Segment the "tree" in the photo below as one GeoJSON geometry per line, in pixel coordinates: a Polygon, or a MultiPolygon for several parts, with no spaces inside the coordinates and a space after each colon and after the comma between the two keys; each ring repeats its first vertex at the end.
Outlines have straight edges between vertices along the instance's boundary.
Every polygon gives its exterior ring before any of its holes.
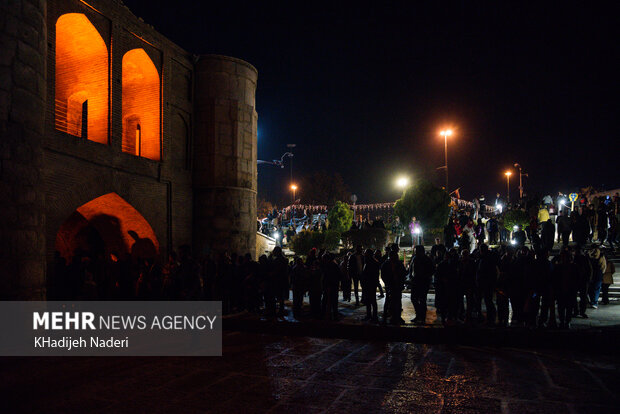
{"type": "Polygon", "coordinates": [[[504,215],[504,225],[505,229],[509,231],[513,231],[515,225],[519,225],[524,229],[529,223],[529,217],[528,213],[523,210],[516,209],[507,211],[504,215]]]}
{"type": "Polygon", "coordinates": [[[336,231],[341,234],[350,229],[353,219],[354,214],[352,209],[345,203],[341,201],[337,201],[333,207],[329,210],[328,217],[329,225],[329,229],[336,231]]]}
{"type": "Polygon", "coordinates": [[[302,179],[300,185],[300,197],[303,201],[303,203],[312,204],[332,205],[338,200],[349,200],[351,195],[346,186],[343,180],[339,173],[329,174],[323,170],[312,174],[302,179]]]}
{"type": "Polygon", "coordinates": [[[262,198],[259,198],[257,202],[257,217],[259,218],[263,218],[267,216],[273,209],[273,207],[272,203],[262,198]]]}
{"type": "Polygon", "coordinates": [[[443,228],[447,222],[450,211],[450,206],[451,198],[444,189],[437,187],[427,180],[419,180],[413,185],[406,189],[404,194],[395,204],[394,211],[399,217],[402,223],[406,225],[415,217],[425,231],[443,228]]]}

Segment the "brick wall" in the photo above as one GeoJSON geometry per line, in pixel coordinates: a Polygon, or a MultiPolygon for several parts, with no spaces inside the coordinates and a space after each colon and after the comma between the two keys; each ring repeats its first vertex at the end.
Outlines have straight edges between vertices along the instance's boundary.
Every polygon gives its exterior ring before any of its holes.
{"type": "MultiPolygon", "coordinates": [[[[118,0],[17,0],[1,3],[0,16],[0,192],[2,199],[0,206],[0,297],[45,298],[45,274],[52,261],[58,231],[80,206],[106,194],[115,193],[130,205],[148,222],[157,240],[162,258],[181,245],[198,241],[197,249],[201,252],[211,249],[255,253],[256,233],[256,124],[255,95],[257,72],[251,65],[237,59],[211,56],[202,58],[202,88],[196,88],[194,56],[173,43],[134,15],[118,0]],[[87,98],[102,101],[108,110],[89,114],[89,139],[56,126],[56,97],[65,101],[78,73],[84,69],[61,64],[57,73],[56,60],[58,51],[56,25],[60,17],[69,13],[83,14],[107,48],[107,76],[97,78],[97,91],[105,84],[104,98],[87,98]],[[159,76],[157,135],[160,149],[146,158],[123,152],[122,57],[134,49],[143,49],[159,76]],[[66,85],[56,89],[56,75],[67,80],[66,85]],[[198,96],[202,101],[194,108],[198,96]]],[[[105,65],[100,63],[96,73],[105,73],[105,65]]]]}
{"type": "Polygon", "coordinates": [[[47,45],[46,12],[46,2],[23,0],[0,2],[0,200],[0,299],[41,299],[45,297],[45,236],[44,194],[41,173],[43,157],[42,146],[44,130],[44,110],[46,99],[46,49],[47,45]]]}

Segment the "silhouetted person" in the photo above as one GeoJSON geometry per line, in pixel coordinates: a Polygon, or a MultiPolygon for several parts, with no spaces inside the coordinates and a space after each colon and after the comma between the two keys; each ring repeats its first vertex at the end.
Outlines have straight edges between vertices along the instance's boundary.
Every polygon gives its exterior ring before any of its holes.
{"type": "Polygon", "coordinates": [[[270,270],[273,276],[275,288],[275,297],[279,305],[278,315],[283,317],[285,309],[285,300],[288,299],[289,293],[289,288],[288,261],[284,256],[280,247],[276,246],[273,250],[270,256],[270,270]]]}
{"type": "Polygon", "coordinates": [[[415,311],[415,318],[411,320],[417,324],[425,324],[426,320],[427,304],[427,297],[434,271],[434,265],[432,260],[425,253],[424,247],[419,245],[415,247],[415,254],[411,261],[410,272],[411,298],[415,311]]]}
{"type": "Polygon", "coordinates": [[[474,312],[479,313],[479,309],[477,309],[477,304],[478,302],[476,298],[477,293],[476,274],[476,262],[471,258],[468,250],[463,250],[461,253],[461,259],[458,264],[458,272],[460,291],[458,300],[460,306],[464,294],[466,301],[466,307],[465,322],[469,324],[473,323],[474,312]]]}
{"type": "Polygon", "coordinates": [[[323,257],[323,274],[324,303],[324,307],[323,311],[324,315],[327,319],[334,320],[338,320],[338,289],[340,281],[342,277],[338,266],[335,261],[334,255],[330,253],[325,253],[323,257]]]}
{"type": "Polygon", "coordinates": [[[498,274],[498,268],[494,256],[490,253],[486,244],[482,244],[480,247],[480,258],[477,271],[477,279],[479,290],[479,297],[484,300],[487,314],[486,315],[486,321],[488,325],[494,325],[496,322],[496,308],[493,300],[498,274]]]}
{"type": "Polygon", "coordinates": [[[563,246],[568,246],[570,234],[572,230],[572,223],[568,214],[568,209],[564,209],[561,216],[557,218],[558,242],[561,239],[563,246]]]}
{"type": "Polygon", "coordinates": [[[350,256],[347,267],[350,276],[353,282],[353,288],[356,302],[356,306],[359,306],[359,292],[358,294],[359,284],[364,264],[364,259],[362,253],[362,246],[357,246],[355,253],[350,256]]]}
{"type": "Polygon", "coordinates": [[[406,323],[401,317],[402,303],[402,292],[404,285],[406,274],[406,270],[399,258],[397,251],[391,251],[388,255],[388,260],[385,261],[381,268],[381,276],[386,288],[386,299],[384,303],[384,321],[389,316],[391,317],[390,322],[394,324],[406,323]]]}
{"type": "Polygon", "coordinates": [[[552,220],[550,218],[542,224],[541,235],[542,249],[549,251],[553,249],[555,237],[555,227],[552,220]]]}
{"type": "Polygon", "coordinates": [[[361,276],[362,288],[362,292],[367,312],[366,318],[363,320],[370,320],[374,322],[378,322],[377,309],[376,291],[379,284],[379,270],[380,272],[379,264],[373,256],[373,252],[371,249],[367,249],[364,254],[364,265],[361,276]]]}
{"type": "Polygon", "coordinates": [[[312,316],[315,318],[321,318],[321,299],[323,288],[323,276],[320,264],[317,255],[317,251],[313,248],[307,256],[306,267],[309,273],[309,298],[312,316]]]}
{"type": "Polygon", "coordinates": [[[308,276],[309,274],[305,266],[301,257],[296,257],[294,265],[291,274],[291,281],[293,293],[293,314],[296,319],[299,319],[302,315],[303,298],[305,293],[308,289],[308,276]]]}
{"type": "Polygon", "coordinates": [[[589,303],[588,294],[588,288],[592,278],[592,266],[589,257],[583,254],[582,250],[579,244],[575,247],[574,262],[577,270],[576,289],[579,302],[575,302],[574,314],[579,315],[584,318],[587,318],[586,310],[589,303]]]}
{"type": "Polygon", "coordinates": [[[571,262],[570,252],[564,247],[560,253],[559,262],[553,269],[553,277],[554,289],[558,304],[558,313],[560,324],[560,328],[569,328],[576,294],[577,271],[574,263],[571,262]]]}

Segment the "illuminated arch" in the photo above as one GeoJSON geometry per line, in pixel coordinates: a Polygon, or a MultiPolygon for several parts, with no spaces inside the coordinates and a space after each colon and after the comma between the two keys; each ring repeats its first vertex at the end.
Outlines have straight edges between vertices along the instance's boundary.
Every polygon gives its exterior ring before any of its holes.
{"type": "Polygon", "coordinates": [[[154,64],[145,51],[141,48],[128,51],[122,58],[122,104],[123,136],[122,145],[123,151],[139,156],[159,161],[161,156],[160,131],[160,85],[159,74],[154,64]]]}
{"type": "Polygon", "coordinates": [[[55,80],[55,129],[80,137],[85,137],[96,142],[108,144],[108,89],[109,85],[108,64],[108,50],[104,41],[97,30],[83,13],[71,13],[60,16],[56,23],[55,80]]]}
{"type": "Polygon", "coordinates": [[[115,254],[121,258],[129,257],[156,258],[159,254],[159,244],[153,229],[143,216],[132,206],[116,193],[110,193],[92,200],[76,209],[65,221],[60,227],[56,236],[55,249],[66,259],[70,261],[77,250],[93,253],[115,254]]]}

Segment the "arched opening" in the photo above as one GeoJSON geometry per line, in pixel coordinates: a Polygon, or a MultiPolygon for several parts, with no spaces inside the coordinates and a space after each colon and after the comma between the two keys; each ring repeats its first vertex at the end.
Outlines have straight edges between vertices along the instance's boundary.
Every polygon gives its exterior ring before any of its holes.
{"type": "Polygon", "coordinates": [[[160,131],[160,85],[159,74],[155,66],[147,54],[143,49],[133,49],[125,54],[122,61],[122,101],[123,135],[122,147],[124,152],[158,161],[161,159],[160,131]],[[139,138],[138,144],[135,139],[139,138]]]}
{"type": "Polygon", "coordinates": [[[69,13],[61,16],[56,22],[55,87],[55,125],[56,129],[72,135],[88,139],[96,142],[108,144],[108,51],[105,43],[97,30],[83,13],[69,13]]]}
{"type": "Polygon", "coordinates": [[[88,299],[127,298],[135,297],[135,283],[142,269],[153,264],[159,256],[159,244],[153,229],[140,213],[116,193],[110,193],[93,200],[77,208],[59,228],[55,243],[56,256],[48,285],[48,299],[88,299]]]}

